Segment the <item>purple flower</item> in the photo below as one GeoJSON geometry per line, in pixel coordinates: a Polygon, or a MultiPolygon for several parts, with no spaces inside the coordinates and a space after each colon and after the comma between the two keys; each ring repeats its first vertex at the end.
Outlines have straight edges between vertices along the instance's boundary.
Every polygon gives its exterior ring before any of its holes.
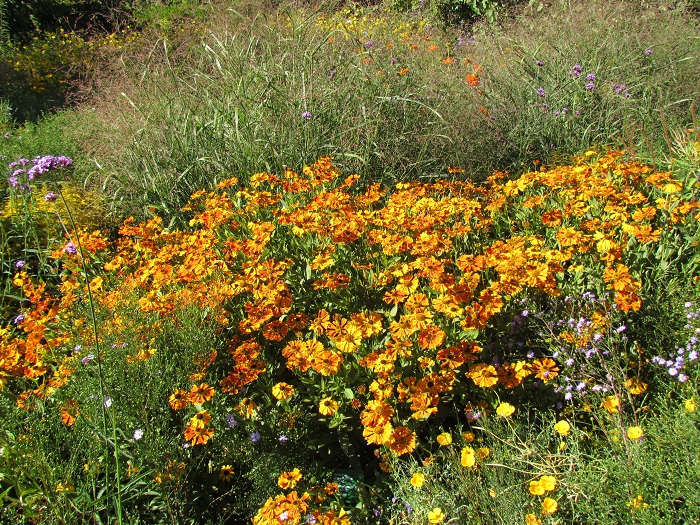
{"type": "Polygon", "coordinates": [[[77,253],[77,248],[72,242],[68,242],[70,243],[67,243],[63,250],[66,254],[73,255],[77,253]]]}
{"type": "Polygon", "coordinates": [[[227,417],[227,424],[229,428],[233,428],[237,426],[238,424],[233,413],[229,413],[227,417]]]}
{"type": "Polygon", "coordinates": [[[13,321],[13,324],[18,325],[24,322],[25,318],[26,318],[24,314],[20,314],[16,316],[13,321]]]}
{"type": "Polygon", "coordinates": [[[536,64],[538,67],[542,67],[544,66],[544,62],[540,60],[538,60],[537,59],[536,64]]]}
{"type": "Polygon", "coordinates": [[[44,200],[47,202],[54,202],[57,200],[58,196],[58,195],[51,191],[44,195],[44,200]]]}
{"type": "Polygon", "coordinates": [[[331,70],[329,74],[329,78],[332,79],[333,79],[336,73],[336,72],[335,68],[334,70],[331,70]]]}
{"type": "Polygon", "coordinates": [[[646,49],[644,52],[645,56],[646,54],[647,56],[652,54],[652,49],[646,49]]]}
{"type": "Polygon", "coordinates": [[[14,263],[15,268],[22,268],[26,265],[26,261],[22,260],[19,260],[14,263]]]}
{"type": "Polygon", "coordinates": [[[256,431],[250,434],[250,439],[252,443],[257,443],[260,439],[261,437],[259,432],[256,431]]]}
{"type": "Polygon", "coordinates": [[[591,91],[595,88],[595,84],[592,82],[585,84],[585,88],[588,90],[592,90],[591,91]]]}
{"type": "Polygon", "coordinates": [[[571,71],[569,72],[569,76],[574,78],[578,78],[581,75],[582,71],[582,66],[578,64],[577,64],[573,66],[571,71]]]}
{"type": "Polygon", "coordinates": [[[591,82],[595,80],[596,79],[596,75],[592,73],[591,73],[586,76],[586,80],[591,82]]]}
{"type": "Polygon", "coordinates": [[[394,65],[396,64],[397,60],[395,57],[391,57],[390,60],[391,64],[394,65]]]}
{"type": "Polygon", "coordinates": [[[561,113],[563,114],[567,114],[569,112],[569,108],[568,107],[564,107],[563,109],[562,107],[561,113]]]}
{"type": "Polygon", "coordinates": [[[302,118],[309,120],[313,118],[313,116],[310,112],[306,111],[304,111],[301,115],[302,118]]]}
{"type": "Polygon", "coordinates": [[[6,132],[4,135],[4,137],[5,139],[9,139],[11,135],[10,132],[6,132]]]}
{"type": "Polygon", "coordinates": [[[8,181],[11,187],[16,189],[19,185],[19,180],[17,177],[13,176],[12,176],[8,178],[8,181]]]}
{"type": "Polygon", "coordinates": [[[282,444],[286,443],[289,439],[286,435],[282,434],[278,437],[278,442],[282,444]]]}
{"type": "Polygon", "coordinates": [[[574,114],[577,116],[581,116],[579,115],[581,114],[579,110],[574,110],[574,114]]]}
{"type": "Polygon", "coordinates": [[[617,328],[614,330],[618,333],[621,333],[625,331],[626,331],[627,327],[624,325],[622,325],[617,328]]]}
{"type": "Polygon", "coordinates": [[[86,366],[88,363],[95,359],[95,358],[94,354],[89,354],[87,355],[81,359],[82,364],[86,366]]]}
{"type": "Polygon", "coordinates": [[[682,383],[683,383],[687,382],[688,378],[688,376],[682,373],[678,375],[678,380],[682,383]]]}
{"type": "Polygon", "coordinates": [[[537,89],[537,95],[542,98],[544,98],[546,97],[546,93],[544,89],[544,88],[541,87],[537,89]]]}
{"type": "Polygon", "coordinates": [[[369,40],[364,43],[365,48],[370,49],[375,44],[370,40],[369,40]]]}

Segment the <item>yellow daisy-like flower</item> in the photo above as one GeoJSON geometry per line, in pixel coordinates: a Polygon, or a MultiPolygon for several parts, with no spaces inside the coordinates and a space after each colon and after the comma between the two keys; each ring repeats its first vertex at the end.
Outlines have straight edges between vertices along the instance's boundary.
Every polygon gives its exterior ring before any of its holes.
{"type": "Polygon", "coordinates": [[[431,525],[438,524],[445,520],[445,515],[441,508],[434,508],[428,512],[428,520],[431,525]]]}
{"type": "Polygon", "coordinates": [[[499,405],[496,410],[497,415],[504,417],[509,417],[513,415],[515,411],[515,407],[507,402],[504,402],[499,405]]]}
{"type": "Polygon", "coordinates": [[[534,481],[534,480],[529,482],[529,492],[534,495],[543,495],[545,492],[544,488],[539,481],[534,481]]]}
{"type": "Polygon", "coordinates": [[[560,436],[564,437],[569,435],[570,434],[570,430],[571,428],[569,423],[565,420],[561,420],[554,425],[554,429],[560,436]]]}
{"type": "Polygon", "coordinates": [[[414,473],[410,481],[411,485],[417,488],[423,487],[422,486],[425,480],[425,475],[421,473],[414,473]]]}
{"type": "Polygon", "coordinates": [[[223,481],[227,483],[231,481],[233,479],[234,473],[233,467],[230,465],[223,465],[220,470],[219,475],[219,476],[223,481]]]}
{"type": "Polygon", "coordinates": [[[552,514],[557,511],[558,505],[557,501],[552,498],[548,497],[542,501],[542,508],[545,513],[550,514],[552,514]]]}
{"type": "Polygon", "coordinates": [[[439,445],[444,446],[449,446],[452,442],[452,437],[450,433],[444,432],[437,436],[437,441],[439,445]]]}
{"type": "Polygon", "coordinates": [[[466,468],[473,467],[476,463],[476,457],[475,452],[473,448],[467,446],[462,449],[461,454],[461,465],[466,468]]]}
{"type": "Polygon", "coordinates": [[[321,400],[319,404],[319,413],[324,416],[331,416],[335,414],[339,407],[339,403],[335,401],[330,397],[328,397],[321,400]]]}
{"type": "Polygon", "coordinates": [[[279,382],[272,387],[272,394],[276,399],[281,400],[286,400],[292,397],[294,393],[294,387],[284,382],[279,382]]]}
{"type": "Polygon", "coordinates": [[[625,382],[625,386],[632,395],[639,395],[647,391],[648,385],[649,384],[642,382],[638,377],[634,377],[629,379],[625,382]]]}
{"type": "Polygon", "coordinates": [[[463,435],[464,440],[468,443],[470,443],[474,441],[476,436],[475,435],[473,432],[464,432],[463,435]]]}
{"type": "Polygon", "coordinates": [[[644,432],[642,428],[638,426],[632,426],[627,429],[627,434],[628,438],[633,439],[639,439],[644,436],[644,432]]]}
{"type": "Polygon", "coordinates": [[[690,398],[684,402],[685,410],[690,413],[694,412],[697,408],[697,404],[695,398],[690,398]]]}

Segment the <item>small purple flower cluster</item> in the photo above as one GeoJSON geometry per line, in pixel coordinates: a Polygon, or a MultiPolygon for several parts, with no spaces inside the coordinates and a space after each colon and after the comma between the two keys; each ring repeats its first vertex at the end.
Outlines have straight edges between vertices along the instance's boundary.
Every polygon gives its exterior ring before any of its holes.
{"type": "Polygon", "coordinates": [[[625,98],[630,98],[631,94],[626,90],[628,89],[626,85],[621,85],[617,83],[613,83],[612,88],[615,90],[616,94],[623,96],[625,98]]]}
{"type": "Polygon", "coordinates": [[[685,346],[679,346],[665,358],[658,355],[652,358],[652,363],[666,368],[669,376],[676,378],[679,382],[684,383],[688,381],[689,377],[686,373],[689,364],[698,361],[698,347],[700,332],[700,325],[697,321],[700,317],[700,311],[692,311],[693,302],[686,302],[683,307],[687,310],[686,317],[689,322],[685,325],[685,329],[690,331],[690,335],[685,346]]]}
{"type": "Polygon", "coordinates": [[[20,183],[20,177],[24,175],[27,181],[31,181],[42,175],[58,169],[69,167],[73,165],[73,161],[69,157],[63,156],[57,157],[49,155],[41,157],[37,157],[31,161],[25,158],[21,158],[17,161],[9,163],[8,168],[13,171],[7,180],[13,189],[19,189],[25,191],[30,191],[29,183],[20,183]],[[31,163],[32,167],[25,168],[31,163]]]}

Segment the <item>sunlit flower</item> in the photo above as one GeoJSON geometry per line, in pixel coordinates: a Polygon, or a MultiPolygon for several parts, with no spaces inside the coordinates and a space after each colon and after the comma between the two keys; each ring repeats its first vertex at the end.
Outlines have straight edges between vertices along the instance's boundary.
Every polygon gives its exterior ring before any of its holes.
{"type": "Polygon", "coordinates": [[[278,481],[278,486],[284,490],[290,490],[296,487],[297,483],[301,480],[303,476],[297,467],[292,470],[288,472],[284,472],[279,476],[278,481]]]}
{"type": "Polygon", "coordinates": [[[436,439],[438,443],[442,446],[449,446],[452,442],[452,437],[450,433],[446,432],[439,434],[436,439]]]}
{"type": "Polygon", "coordinates": [[[319,413],[324,416],[331,416],[335,414],[339,407],[339,403],[335,401],[330,397],[328,397],[321,400],[319,404],[319,413]]]}
{"type": "Polygon", "coordinates": [[[628,438],[636,440],[642,438],[644,434],[644,432],[642,428],[638,426],[632,426],[627,429],[627,434],[628,438]]]}
{"type": "Polygon", "coordinates": [[[468,446],[462,449],[461,454],[461,465],[466,468],[474,467],[476,463],[476,455],[474,449],[468,446]]]}
{"type": "Polygon", "coordinates": [[[557,501],[552,498],[548,497],[542,501],[542,508],[544,512],[548,514],[552,514],[556,512],[558,505],[557,501]]]}
{"type": "Polygon", "coordinates": [[[513,415],[515,411],[515,407],[507,402],[499,404],[496,410],[497,415],[504,417],[509,417],[513,415]]]}
{"type": "Polygon", "coordinates": [[[685,399],[684,406],[686,411],[690,413],[694,412],[697,408],[697,404],[695,398],[691,398],[686,400],[685,399]]]}
{"type": "Polygon", "coordinates": [[[441,508],[433,508],[427,515],[429,524],[433,525],[441,523],[445,519],[445,515],[441,508]]]}
{"type": "Polygon", "coordinates": [[[423,487],[422,486],[425,480],[425,475],[417,472],[412,475],[412,477],[410,481],[411,485],[417,488],[423,487]]]}
{"type": "Polygon", "coordinates": [[[554,429],[557,433],[563,437],[569,436],[571,427],[567,420],[561,420],[554,425],[554,429]]]}
{"type": "Polygon", "coordinates": [[[276,399],[281,400],[286,400],[292,397],[294,391],[294,387],[284,382],[279,382],[272,387],[272,394],[276,399]]]}

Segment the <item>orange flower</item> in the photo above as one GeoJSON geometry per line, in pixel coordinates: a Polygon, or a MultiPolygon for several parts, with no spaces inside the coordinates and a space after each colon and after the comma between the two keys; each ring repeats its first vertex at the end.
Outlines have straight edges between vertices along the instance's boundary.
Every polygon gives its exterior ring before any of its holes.
{"type": "Polygon", "coordinates": [[[468,85],[473,87],[478,85],[479,83],[479,77],[475,74],[469,74],[467,75],[466,76],[466,81],[468,85]]]}
{"type": "Polygon", "coordinates": [[[383,445],[389,443],[391,439],[393,428],[390,423],[386,422],[387,423],[380,423],[376,425],[365,428],[363,432],[364,437],[369,444],[383,445]]]}
{"type": "Polygon", "coordinates": [[[288,472],[284,472],[279,476],[278,481],[278,486],[284,490],[290,490],[296,487],[297,483],[302,480],[302,475],[298,468],[294,468],[293,470],[288,472]]]}
{"type": "Polygon", "coordinates": [[[200,404],[205,402],[209,400],[213,397],[215,393],[214,389],[205,383],[194,386],[191,389],[188,396],[189,401],[194,404],[200,404]]]}
{"type": "Polygon", "coordinates": [[[495,385],[498,381],[498,376],[494,366],[483,363],[479,363],[471,367],[466,375],[472,379],[476,385],[482,388],[489,388],[495,385]]]}
{"type": "Polygon", "coordinates": [[[558,376],[560,370],[555,361],[550,358],[537,358],[532,364],[532,370],[536,377],[546,383],[558,376]]]}
{"type": "Polygon", "coordinates": [[[436,326],[432,325],[422,330],[418,336],[418,344],[424,349],[430,349],[439,347],[444,342],[446,335],[443,330],[436,326]]]}
{"type": "Polygon", "coordinates": [[[194,428],[195,427],[206,427],[211,421],[211,416],[208,411],[204,410],[199,412],[193,416],[190,420],[190,426],[194,428]]]}
{"type": "Polygon", "coordinates": [[[207,442],[214,433],[214,430],[208,429],[205,427],[198,427],[188,426],[185,431],[184,436],[186,440],[190,441],[192,445],[206,444],[207,442]]]}
{"type": "Polygon", "coordinates": [[[60,410],[61,422],[67,426],[71,426],[74,424],[79,413],[78,408],[78,403],[74,400],[68,400],[65,404],[61,406],[60,410]]]}
{"type": "Polygon", "coordinates": [[[189,403],[189,393],[184,390],[178,389],[170,396],[168,400],[171,408],[175,410],[179,410],[185,408],[189,403]]]}
{"type": "Polygon", "coordinates": [[[281,400],[287,400],[293,395],[294,391],[294,387],[284,382],[279,382],[272,387],[272,394],[276,399],[281,400]]]}
{"type": "Polygon", "coordinates": [[[399,427],[394,430],[391,436],[389,443],[389,446],[392,451],[398,455],[408,454],[414,451],[416,447],[416,434],[406,427],[399,427]]]}

